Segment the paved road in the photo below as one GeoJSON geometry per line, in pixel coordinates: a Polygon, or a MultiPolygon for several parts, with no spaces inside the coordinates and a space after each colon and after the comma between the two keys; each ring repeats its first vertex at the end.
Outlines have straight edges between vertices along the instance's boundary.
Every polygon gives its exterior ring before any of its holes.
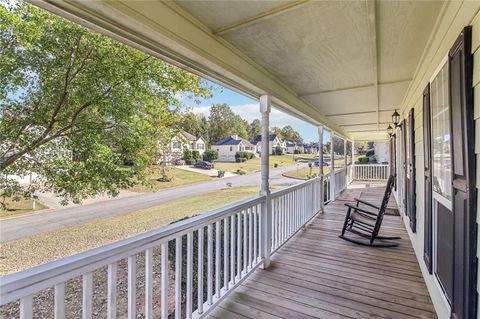
{"type": "MultiPolygon", "coordinates": [[[[6,242],[21,238],[88,222],[97,219],[120,215],[146,208],[162,204],[170,201],[193,195],[197,195],[225,188],[227,183],[232,183],[232,187],[241,186],[260,185],[260,172],[240,176],[239,175],[212,181],[163,190],[155,193],[142,193],[137,195],[124,198],[118,198],[75,207],[66,208],[53,211],[18,217],[4,220],[0,222],[0,243],[6,242]]],[[[297,184],[299,180],[282,177],[281,173],[297,168],[294,166],[272,169],[270,171],[270,184],[297,184]]],[[[299,167],[306,167],[305,163],[299,167]]]]}

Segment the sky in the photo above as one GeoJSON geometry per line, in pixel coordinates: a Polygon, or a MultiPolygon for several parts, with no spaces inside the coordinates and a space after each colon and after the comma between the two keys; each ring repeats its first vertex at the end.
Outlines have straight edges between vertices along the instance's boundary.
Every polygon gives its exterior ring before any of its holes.
{"type": "MultiPolygon", "coordinates": [[[[208,99],[197,99],[201,102],[198,104],[186,96],[183,99],[183,103],[192,108],[194,113],[198,114],[202,113],[208,117],[212,105],[226,103],[232,108],[233,112],[241,116],[242,118],[250,123],[255,119],[261,119],[258,101],[236,92],[212,82],[207,81],[208,85],[213,85],[214,87],[212,97],[208,99]]],[[[282,112],[272,107],[272,111],[270,115],[270,127],[276,126],[281,127],[286,125],[290,125],[299,133],[305,142],[318,142],[318,131],[316,127],[302,120],[282,112]]]]}

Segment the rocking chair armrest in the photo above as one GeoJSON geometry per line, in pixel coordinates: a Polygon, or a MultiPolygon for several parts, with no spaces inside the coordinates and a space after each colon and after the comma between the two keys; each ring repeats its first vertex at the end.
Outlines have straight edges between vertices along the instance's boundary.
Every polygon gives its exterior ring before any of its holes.
{"type": "Polygon", "coordinates": [[[345,203],[345,207],[346,206],[356,211],[370,215],[375,216],[375,218],[378,214],[374,212],[369,211],[358,207],[349,203],[345,203]]]}
{"type": "Polygon", "coordinates": [[[378,211],[379,207],[373,204],[357,198],[354,198],[355,201],[366,205],[376,209],[377,209],[378,211]]]}

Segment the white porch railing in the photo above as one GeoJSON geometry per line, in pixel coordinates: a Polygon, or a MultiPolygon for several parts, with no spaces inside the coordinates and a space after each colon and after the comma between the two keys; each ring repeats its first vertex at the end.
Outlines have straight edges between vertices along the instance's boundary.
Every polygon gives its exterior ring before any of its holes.
{"type": "Polygon", "coordinates": [[[320,210],[321,190],[320,178],[316,178],[265,196],[259,196],[160,228],[140,235],[0,278],[0,305],[19,309],[21,319],[34,318],[44,309],[51,309],[54,318],[75,317],[92,318],[94,314],[99,317],[116,318],[117,313],[132,319],[141,313],[147,318],[157,317],[166,318],[173,314],[175,318],[194,318],[203,316],[256,269],[262,262],[263,247],[268,247],[260,239],[267,238],[262,229],[271,229],[270,252],[275,252],[320,210]],[[271,201],[272,214],[270,219],[265,218],[267,201],[271,201]],[[261,227],[266,220],[271,220],[271,227],[261,227]],[[38,296],[43,296],[40,303],[38,296]]]}
{"type": "Polygon", "coordinates": [[[335,183],[334,185],[335,191],[334,193],[336,198],[346,187],[347,185],[347,169],[348,168],[344,167],[340,169],[335,171],[335,183]]]}
{"type": "Polygon", "coordinates": [[[386,180],[388,179],[389,171],[389,164],[356,164],[352,167],[354,167],[354,179],[363,181],[363,180],[367,181],[386,180]]]}

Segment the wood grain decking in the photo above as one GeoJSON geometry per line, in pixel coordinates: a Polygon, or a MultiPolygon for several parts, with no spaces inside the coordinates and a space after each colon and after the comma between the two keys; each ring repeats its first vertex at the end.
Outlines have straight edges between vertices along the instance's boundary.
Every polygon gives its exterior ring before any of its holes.
{"type": "MultiPolygon", "coordinates": [[[[355,191],[347,190],[341,198],[325,207],[325,213],[316,218],[303,230],[296,235],[272,257],[272,266],[267,270],[258,270],[210,313],[210,318],[284,318],[288,319],[303,318],[395,318],[437,318],[406,231],[399,216],[385,216],[382,228],[382,233],[402,236],[401,244],[395,248],[373,248],[354,244],[338,238],[346,211],[343,200],[349,200],[349,196],[357,196],[355,191]]],[[[362,198],[375,199],[380,189],[376,187],[362,189],[362,198]]]]}

